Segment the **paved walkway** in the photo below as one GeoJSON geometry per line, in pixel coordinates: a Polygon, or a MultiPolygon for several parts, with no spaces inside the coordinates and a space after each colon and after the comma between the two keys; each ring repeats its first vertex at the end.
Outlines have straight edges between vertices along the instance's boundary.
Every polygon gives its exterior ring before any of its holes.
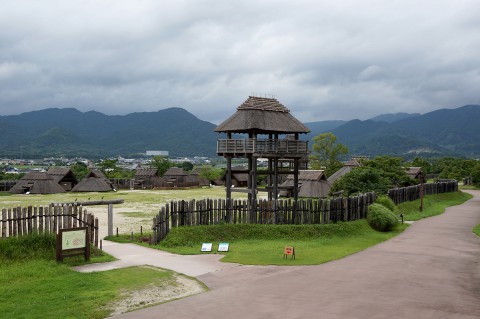
{"type": "MultiPolygon", "coordinates": [[[[480,222],[480,191],[471,191],[475,198],[462,205],[448,208],[444,214],[416,222],[403,233],[390,240],[343,259],[316,266],[277,267],[273,266],[243,266],[223,264],[224,269],[218,265],[218,256],[212,255],[199,256],[208,264],[196,273],[191,273],[211,288],[209,292],[118,316],[114,318],[320,318],[338,319],[359,318],[480,318],[480,239],[471,232],[472,228],[480,222]]],[[[135,249],[132,253],[132,260],[139,264],[145,263],[141,253],[137,253],[135,249]]],[[[189,270],[177,270],[187,274],[189,270]]]]}

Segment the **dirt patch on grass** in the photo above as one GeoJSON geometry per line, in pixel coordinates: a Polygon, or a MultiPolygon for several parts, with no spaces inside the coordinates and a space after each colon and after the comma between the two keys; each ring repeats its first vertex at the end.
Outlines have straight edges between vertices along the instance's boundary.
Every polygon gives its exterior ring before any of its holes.
{"type": "MultiPolygon", "coordinates": [[[[108,308],[114,310],[110,315],[112,316],[151,306],[186,297],[204,292],[207,289],[199,281],[180,274],[176,274],[169,280],[167,280],[159,284],[151,284],[146,287],[139,290],[124,292],[123,295],[124,298],[108,306],[108,308]]],[[[163,270],[152,267],[152,269],[163,270]]]]}

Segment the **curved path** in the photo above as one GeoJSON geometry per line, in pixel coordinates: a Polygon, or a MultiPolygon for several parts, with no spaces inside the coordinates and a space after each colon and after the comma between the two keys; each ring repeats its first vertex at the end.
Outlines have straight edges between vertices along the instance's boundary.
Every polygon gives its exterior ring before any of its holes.
{"type": "Polygon", "coordinates": [[[472,191],[473,199],[459,206],[451,207],[443,214],[416,222],[403,233],[390,240],[345,258],[316,266],[279,267],[269,266],[234,266],[201,275],[197,277],[213,290],[206,293],[129,313],[119,315],[114,318],[301,318],[330,318],[334,319],[365,318],[480,318],[480,239],[471,232],[472,228],[480,222],[480,191],[472,191]]]}

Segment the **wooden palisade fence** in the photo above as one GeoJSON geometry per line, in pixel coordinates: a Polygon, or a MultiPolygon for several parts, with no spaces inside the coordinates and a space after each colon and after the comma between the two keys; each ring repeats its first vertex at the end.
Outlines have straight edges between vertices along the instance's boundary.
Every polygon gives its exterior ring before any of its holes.
{"type": "Polygon", "coordinates": [[[455,180],[451,180],[449,181],[445,181],[433,183],[425,184],[420,184],[402,188],[391,189],[388,191],[388,195],[393,201],[397,205],[403,202],[409,201],[413,201],[420,198],[423,190],[423,195],[427,195],[458,191],[458,182],[455,180]]]}
{"type": "Polygon", "coordinates": [[[60,228],[89,227],[90,242],[99,248],[98,228],[98,218],[82,209],[82,206],[74,205],[58,205],[54,206],[50,205],[45,207],[39,207],[33,206],[23,207],[5,208],[1,210],[0,226],[2,238],[26,235],[34,233],[52,233],[57,234],[60,228]]]}
{"type": "Polygon", "coordinates": [[[323,199],[307,199],[295,201],[290,199],[272,201],[258,200],[254,203],[256,209],[252,210],[252,203],[248,200],[232,200],[230,204],[224,199],[209,199],[185,201],[173,201],[162,207],[159,213],[153,220],[153,230],[154,242],[157,243],[166,237],[170,229],[174,227],[204,225],[212,225],[221,223],[242,224],[325,224],[333,222],[358,220],[366,217],[369,205],[375,201],[376,197],[375,193],[369,193],[345,198],[323,199]]]}

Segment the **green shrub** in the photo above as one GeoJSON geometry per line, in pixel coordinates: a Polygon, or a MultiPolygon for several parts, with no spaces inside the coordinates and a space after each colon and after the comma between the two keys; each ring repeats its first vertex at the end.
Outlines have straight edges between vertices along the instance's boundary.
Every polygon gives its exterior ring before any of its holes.
{"type": "Polygon", "coordinates": [[[375,202],[384,206],[394,213],[397,211],[397,207],[390,197],[389,197],[385,195],[382,195],[378,197],[375,202]]]}
{"type": "Polygon", "coordinates": [[[383,232],[392,230],[398,222],[398,221],[394,213],[384,206],[380,204],[375,203],[370,205],[368,211],[367,220],[370,226],[374,229],[378,231],[382,231],[383,232]]]}

